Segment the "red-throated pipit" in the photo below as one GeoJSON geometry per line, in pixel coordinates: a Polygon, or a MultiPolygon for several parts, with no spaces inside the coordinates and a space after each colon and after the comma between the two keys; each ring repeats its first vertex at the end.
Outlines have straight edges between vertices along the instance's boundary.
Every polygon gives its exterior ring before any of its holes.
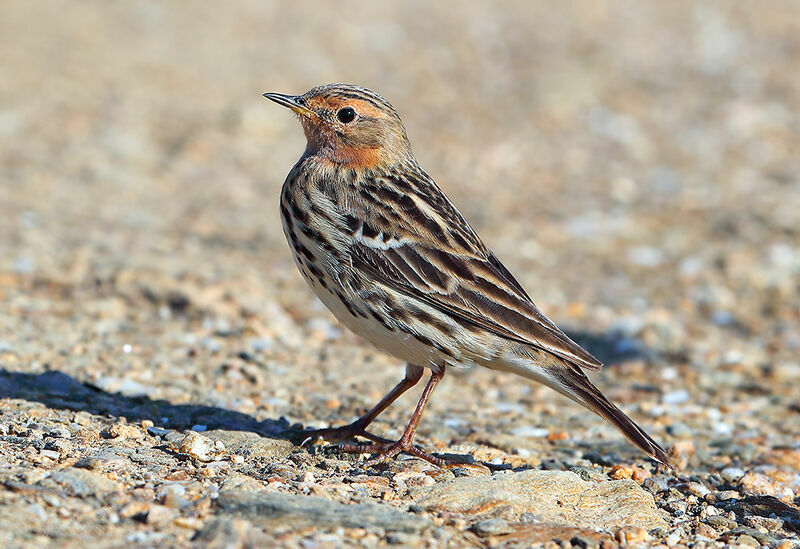
{"type": "Polygon", "coordinates": [[[589,381],[582,369],[599,370],[601,363],[567,336],[537,308],[524,289],[485,244],[442,191],[415,161],[402,121],[392,106],[377,93],[354,85],[334,84],[321,86],[297,96],[269,93],[264,96],[296,112],[307,138],[307,149],[289,174],[282,188],[280,208],[283,227],[299,270],[320,299],[342,323],[380,349],[408,363],[404,379],[369,412],[348,426],[310,432],[314,438],[341,440],[359,436],[372,440],[373,444],[344,444],[344,451],[375,452],[380,460],[405,452],[439,465],[444,461],[426,454],[411,443],[426,403],[448,367],[481,366],[515,373],[549,386],[605,418],[652,458],[669,465],[667,453],[642,429],[612,403],[589,381]],[[404,434],[397,442],[389,442],[364,430],[390,404],[420,380],[426,367],[432,373],[404,434]]]}

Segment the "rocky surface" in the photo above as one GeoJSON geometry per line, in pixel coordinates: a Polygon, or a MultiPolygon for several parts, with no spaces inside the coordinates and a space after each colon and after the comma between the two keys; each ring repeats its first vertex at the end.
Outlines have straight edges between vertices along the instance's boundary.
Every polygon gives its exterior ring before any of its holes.
{"type": "Polygon", "coordinates": [[[537,521],[586,528],[619,528],[625,526],[637,526],[649,529],[666,528],[667,524],[656,506],[652,495],[631,479],[608,481],[584,481],[576,473],[565,471],[539,471],[533,470],[494,475],[489,477],[458,478],[429,487],[412,489],[410,495],[414,501],[428,511],[464,513],[471,516],[487,513],[502,519],[518,522],[526,513],[537,521]]]}
{"type": "MultiPolygon", "coordinates": [[[[467,10],[450,3],[114,3],[91,1],[68,9],[56,4],[7,1],[0,23],[0,547],[432,547],[797,546],[800,529],[800,151],[800,7],[794,2],[679,2],[475,3],[467,10]],[[490,371],[448,371],[420,425],[418,443],[434,452],[458,457],[465,465],[442,470],[405,457],[373,468],[329,445],[301,445],[298,428],[345,424],[370,407],[402,376],[402,366],[340,328],[308,290],[293,265],[277,217],[279,186],[305,145],[294,117],[260,97],[264,91],[297,92],[330,80],[362,83],[384,93],[402,113],[418,158],[547,313],[607,364],[592,380],[671,451],[677,471],[659,470],[603,421],[545,388],[490,371]]],[[[373,429],[385,437],[398,437],[420,392],[417,387],[381,416],[373,429]]]]}

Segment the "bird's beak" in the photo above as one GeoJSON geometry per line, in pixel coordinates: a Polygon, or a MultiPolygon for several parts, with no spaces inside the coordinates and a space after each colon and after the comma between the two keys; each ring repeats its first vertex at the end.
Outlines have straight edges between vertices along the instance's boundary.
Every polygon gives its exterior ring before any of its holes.
{"type": "Polygon", "coordinates": [[[300,96],[294,96],[278,93],[268,92],[270,93],[264,93],[263,96],[277,103],[290,109],[296,113],[303,116],[310,116],[315,113],[303,105],[300,96]]]}

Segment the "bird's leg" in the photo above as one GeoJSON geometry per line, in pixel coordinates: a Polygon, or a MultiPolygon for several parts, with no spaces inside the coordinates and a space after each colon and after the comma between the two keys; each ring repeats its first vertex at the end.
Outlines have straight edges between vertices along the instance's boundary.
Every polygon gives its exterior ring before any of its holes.
{"type": "Polygon", "coordinates": [[[305,432],[306,440],[316,441],[321,440],[336,441],[350,439],[359,436],[377,442],[389,442],[385,439],[366,432],[367,426],[372,423],[374,419],[404,393],[418,383],[422,376],[424,368],[419,366],[407,364],[405,376],[381,401],[365,414],[352,423],[341,427],[321,429],[305,432]]]}
{"type": "Polygon", "coordinates": [[[442,467],[448,463],[444,460],[427,454],[412,444],[416,429],[426,406],[435,388],[444,375],[444,365],[437,370],[433,370],[430,378],[422,394],[409,423],[400,439],[395,442],[383,442],[375,444],[345,444],[338,446],[343,451],[364,453],[373,452],[378,454],[364,465],[370,466],[394,457],[403,452],[425,460],[437,466],[442,467]]]}

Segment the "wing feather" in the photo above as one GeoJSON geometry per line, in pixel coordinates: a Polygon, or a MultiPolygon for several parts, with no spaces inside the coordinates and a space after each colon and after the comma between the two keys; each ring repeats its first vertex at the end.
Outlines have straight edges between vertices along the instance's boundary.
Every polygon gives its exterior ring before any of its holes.
{"type": "MultiPolygon", "coordinates": [[[[459,321],[488,331],[508,340],[542,349],[574,364],[597,371],[603,364],[573,341],[540,311],[519,283],[495,255],[488,250],[471,227],[433,182],[429,180],[425,182],[425,208],[414,208],[414,216],[399,228],[380,222],[388,217],[377,210],[363,220],[364,225],[375,228],[366,235],[352,226],[353,212],[343,212],[353,238],[349,251],[353,267],[361,271],[366,277],[426,304],[459,321]],[[386,246],[387,241],[393,242],[393,246],[386,246]]],[[[416,199],[406,198],[400,201],[401,210],[408,210],[422,202],[420,195],[416,199]]],[[[400,186],[405,192],[411,187],[407,182],[400,186]]],[[[383,179],[382,184],[391,185],[391,179],[383,179]]]]}

